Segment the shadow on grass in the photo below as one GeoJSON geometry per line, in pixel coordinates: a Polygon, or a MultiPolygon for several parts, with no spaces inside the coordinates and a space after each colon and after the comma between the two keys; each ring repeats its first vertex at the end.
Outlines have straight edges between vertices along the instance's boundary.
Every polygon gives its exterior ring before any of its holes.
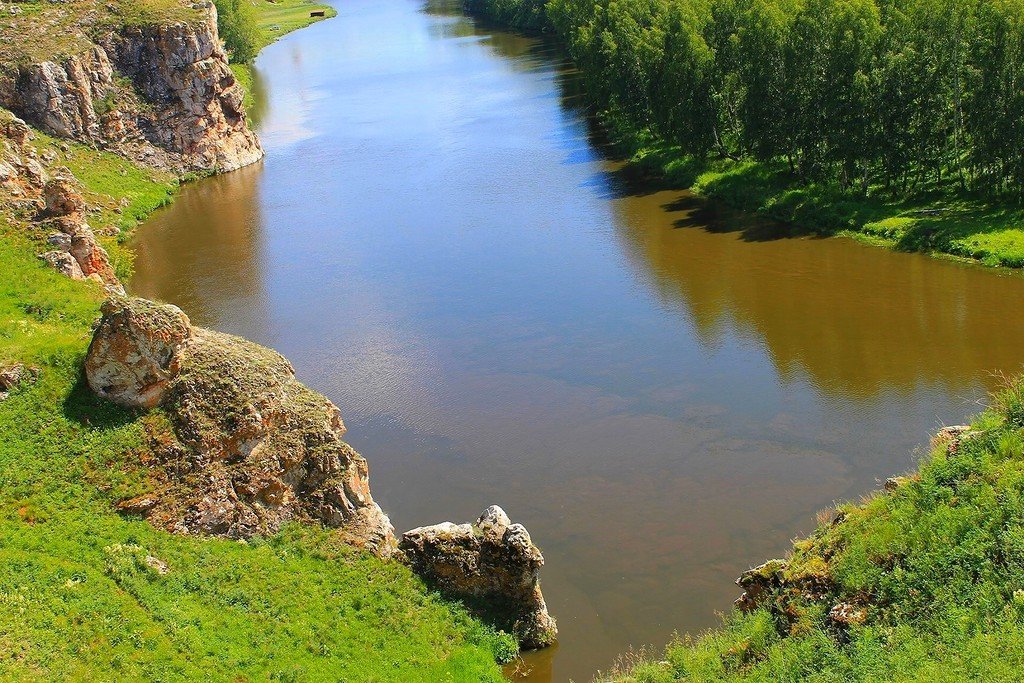
{"type": "Polygon", "coordinates": [[[72,389],[65,400],[63,406],[63,411],[66,418],[89,429],[105,431],[121,428],[135,421],[142,414],[138,411],[122,407],[96,396],[88,386],[84,373],[81,373],[72,389]]]}
{"type": "Polygon", "coordinates": [[[979,259],[989,264],[1015,268],[1024,267],[1024,232],[1020,229],[1024,224],[1024,207],[1014,205],[1001,208],[995,208],[974,200],[952,204],[936,212],[911,217],[896,240],[897,248],[908,251],[941,251],[965,257],[979,259]]]}

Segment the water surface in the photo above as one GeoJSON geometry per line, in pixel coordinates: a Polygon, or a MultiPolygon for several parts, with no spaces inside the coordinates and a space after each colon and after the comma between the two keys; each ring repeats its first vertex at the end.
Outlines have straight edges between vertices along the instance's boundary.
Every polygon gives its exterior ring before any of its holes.
{"type": "Polygon", "coordinates": [[[738,592],[731,580],[752,563],[783,553],[792,537],[813,527],[816,512],[839,499],[854,499],[916,462],[914,450],[940,424],[961,421],[999,372],[1016,372],[1024,354],[1024,278],[838,240],[780,238],[762,224],[703,206],[687,194],[629,182],[593,141],[573,71],[553,46],[478,26],[451,7],[404,0],[339,2],[339,17],[291,35],[266,50],[257,61],[264,105],[259,129],[269,155],[259,166],[192,185],[139,231],[135,293],[179,303],[196,322],[274,346],[292,360],[301,379],[331,397],[343,410],[352,443],[369,459],[373,491],[399,530],[443,520],[468,521],[493,502],[527,525],[546,556],[543,589],[561,630],[559,647],[525,658],[533,681],[586,681],[631,645],[662,645],[672,633],[711,627],[738,592]]]}

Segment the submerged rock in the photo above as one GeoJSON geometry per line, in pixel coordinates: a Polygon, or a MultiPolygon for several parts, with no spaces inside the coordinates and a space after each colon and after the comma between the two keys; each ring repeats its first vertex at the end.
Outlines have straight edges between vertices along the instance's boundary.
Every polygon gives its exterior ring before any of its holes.
{"type": "Polygon", "coordinates": [[[346,431],[338,410],[329,400],[297,382],[289,362],[275,352],[242,339],[192,326],[180,308],[135,298],[116,297],[107,301],[86,360],[86,377],[91,388],[101,396],[127,406],[141,408],[162,407],[173,428],[173,437],[153,436],[160,466],[154,470],[161,489],[118,506],[124,511],[144,515],[156,525],[178,532],[220,535],[235,538],[274,533],[289,519],[315,521],[339,530],[349,540],[385,556],[392,552],[395,542],[391,522],[370,495],[367,462],[341,439],[346,431]]]}
{"type": "Polygon", "coordinates": [[[413,529],[404,533],[399,546],[413,569],[430,585],[445,595],[463,601],[471,611],[500,628],[514,635],[523,649],[531,649],[549,646],[555,641],[557,630],[555,621],[548,613],[539,582],[539,572],[544,563],[543,556],[522,524],[514,524],[499,506],[490,506],[474,524],[454,524],[449,522],[413,529]]]}

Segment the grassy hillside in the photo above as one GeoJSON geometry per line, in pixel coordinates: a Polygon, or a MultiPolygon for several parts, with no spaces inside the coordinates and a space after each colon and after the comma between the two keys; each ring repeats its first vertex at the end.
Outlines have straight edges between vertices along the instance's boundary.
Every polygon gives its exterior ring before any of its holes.
{"type": "Polygon", "coordinates": [[[806,540],[796,542],[779,586],[765,599],[765,606],[748,614],[733,613],[721,627],[698,638],[679,639],[654,661],[637,660],[610,676],[609,680],[642,683],[722,681],[1019,681],[1024,667],[1024,384],[1017,382],[993,398],[992,407],[973,421],[974,435],[953,448],[937,442],[918,472],[858,504],[844,505],[806,540]],[[865,623],[844,625],[827,616],[840,601],[864,610],[865,623]]]}
{"type": "MultiPolygon", "coordinates": [[[[144,491],[149,443],[168,427],[160,413],[140,415],[98,400],[84,387],[80,367],[103,294],[91,283],[71,281],[44,267],[35,255],[39,249],[9,212],[0,215],[0,367],[18,361],[41,369],[38,383],[18,389],[0,405],[0,662],[0,680],[198,680],[500,681],[495,655],[509,656],[511,643],[470,620],[462,610],[436,598],[405,568],[344,547],[329,531],[295,526],[272,538],[244,543],[173,536],[114,512],[117,500],[144,491]]],[[[132,166],[118,157],[75,145],[66,153],[42,135],[38,142],[77,173],[88,189],[88,200],[103,209],[89,216],[95,228],[109,224],[107,247],[127,271],[127,260],[114,235],[169,198],[175,182],[132,166]]]]}
{"type": "MultiPolygon", "coordinates": [[[[502,681],[496,659],[506,660],[516,652],[514,641],[473,621],[461,607],[441,600],[405,567],[352,549],[321,528],[292,525],[273,538],[238,542],[171,535],[115,512],[118,500],[146,491],[151,444],[170,428],[160,411],[142,415],[100,401],[84,385],[81,366],[103,295],[96,283],[71,281],[46,267],[38,258],[46,232],[33,226],[19,197],[0,193],[0,369],[19,362],[39,370],[38,381],[20,386],[0,402],[0,681],[108,680],[210,681],[502,681]]],[[[131,272],[131,255],[119,244],[144,216],[172,199],[178,179],[82,145],[59,142],[37,133],[34,145],[49,167],[67,166],[84,185],[90,223],[123,278],[131,272]]],[[[26,2],[0,22],[0,34],[11,48],[0,60],[5,65],[74,53],[88,45],[87,24],[192,19],[199,14],[178,0],[100,3],[93,0],[70,0],[66,3],[26,2]]],[[[296,0],[281,0],[260,16],[261,46],[283,32],[306,25],[315,6],[296,0]]]]}

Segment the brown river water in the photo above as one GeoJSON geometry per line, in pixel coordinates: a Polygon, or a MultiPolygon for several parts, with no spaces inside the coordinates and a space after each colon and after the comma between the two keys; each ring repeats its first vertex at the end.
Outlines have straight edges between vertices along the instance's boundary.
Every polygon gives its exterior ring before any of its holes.
{"type": "Polygon", "coordinates": [[[940,425],[961,422],[1002,372],[1015,373],[1024,359],[1024,277],[833,239],[785,238],[766,225],[703,205],[685,193],[632,183],[600,151],[579,98],[578,79],[555,46],[479,26],[451,5],[353,0],[337,3],[340,17],[289,35],[259,56],[260,132],[269,154],[258,166],[191,185],[138,232],[134,293],[180,304],[197,322],[275,347],[293,361],[300,379],[331,397],[343,410],[351,443],[369,459],[374,494],[400,530],[427,523],[472,520],[492,502],[526,525],[546,556],[543,590],[560,626],[559,646],[524,658],[530,681],[587,681],[631,646],[662,646],[673,633],[712,627],[738,593],[732,579],[749,566],[784,552],[792,538],[813,528],[816,511],[875,489],[879,480],[913,466],[917,447],[940,425]]]}

